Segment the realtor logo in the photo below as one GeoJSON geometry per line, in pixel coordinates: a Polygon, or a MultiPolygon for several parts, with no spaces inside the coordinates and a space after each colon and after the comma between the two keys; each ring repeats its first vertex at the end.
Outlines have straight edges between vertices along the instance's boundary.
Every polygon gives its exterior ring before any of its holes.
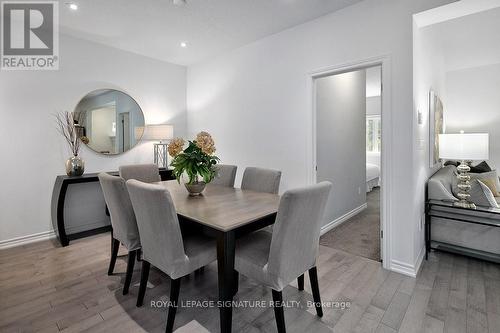
{"type": "Polygon", "coordinates": [[[54,1],[34,2],[5,1],[1,3],[1,50],[0,61],[2,70],[57,70],[59,63],[58,2],[54,1]]]}

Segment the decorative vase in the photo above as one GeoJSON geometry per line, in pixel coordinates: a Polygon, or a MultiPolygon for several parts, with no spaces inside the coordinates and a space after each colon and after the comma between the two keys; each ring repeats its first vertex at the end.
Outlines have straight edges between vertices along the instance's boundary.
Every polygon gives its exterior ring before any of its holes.
{"type": "Polygon", "coordinates": [[[78,155],[74,155],[74,156],[69,158],[66,162],[66,172],[68,176],[81,176],[84,172],[84,161],[78,155]]]}
{"type": "Polygon", "coordinates": [[[189,193],[190,196],[198,196],[202,193],[205,188],[206,184],[205,182],[196,182],[192,184],[184,183],[184,184],[189,193]]]}

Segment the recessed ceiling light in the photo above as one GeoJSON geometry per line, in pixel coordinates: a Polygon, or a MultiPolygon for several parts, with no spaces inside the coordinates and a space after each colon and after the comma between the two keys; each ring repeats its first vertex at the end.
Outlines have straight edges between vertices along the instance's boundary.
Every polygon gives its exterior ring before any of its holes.
{"type": "Polygon", "coordinates": [[[186,43],[188,42],[181,42],[180,45],[182,48],[186,48],[188,44],[186,43]]]}
{"type": "Polygon", "coordinates": [[[78,5],[74,3],[66,3],[67,6],[72,10],[76,11],[78,9],[78,5]]]}
{"type": "Polygon", "coordinates": [[[186,4],[187,3],[186,0],[172,0],[173,4],[177,6],[182,6],[186,4]]]}

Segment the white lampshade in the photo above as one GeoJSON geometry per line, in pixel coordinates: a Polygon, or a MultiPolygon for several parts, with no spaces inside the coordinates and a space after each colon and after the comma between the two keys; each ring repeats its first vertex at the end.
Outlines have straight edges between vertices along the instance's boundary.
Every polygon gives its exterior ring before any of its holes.
{"type": "Polygon", "coordinates": [[[489,160],[489,133],[461,133],[459,134],[439,134],[439,157],[443,159],[466,160],[489,160]]]}
{"type": "Polygon", "coordinates": [[[142,140],[168,140],[173,139],[173,126],[171,125],[165,124],[161,124],[159,125],[146,125],[146,127],[143,136],[142,135],[142,140]]]}

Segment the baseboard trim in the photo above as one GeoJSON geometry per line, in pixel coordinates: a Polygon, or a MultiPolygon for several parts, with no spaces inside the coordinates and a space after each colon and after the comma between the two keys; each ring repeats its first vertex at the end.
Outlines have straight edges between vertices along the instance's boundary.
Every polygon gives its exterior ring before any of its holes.
{"type": "Polygon", "coordinates": [[[345,214],[336,219],[322,227],[321,230],[321,235],[322,235],[333,229],[361,212],[367,208],[367,203],[365,203],[360,206],[345,214]]]}
{"type": "MultiPolygon", "coordinates": [[[[0,250],[10,248],[27,244],[51,239],[56,238],[56,234],[54,230],[50,230],[48,231],[42,232],[30,235],[18,237],[10,239],[0,241],[0,250]]],[[[108,226],[110,225],[109,220],[100,220],[102,221],[93,222],[88,224],[70,227],[66,229],[68,236],[70,235],[108,226]]]]}
{"type": "Polygon", "coordinates": [[[48,231],[42,232],[30,235],[18,237],[6,240],[0,241],[0,250],[20,246],[31,243],[40,241],[54,239],[56,235],[54,230],[50,230],[48,231]]]}
{"type": "Polygon", "coordinates": [[[413,265],[396,260],[393,259],[389,268],[392,271],[406,275],[412,277],[416,277],[422,265],[423,260],[425,255],[425,249],[423,248],[420,252],[415,263],[413,265]]]}

